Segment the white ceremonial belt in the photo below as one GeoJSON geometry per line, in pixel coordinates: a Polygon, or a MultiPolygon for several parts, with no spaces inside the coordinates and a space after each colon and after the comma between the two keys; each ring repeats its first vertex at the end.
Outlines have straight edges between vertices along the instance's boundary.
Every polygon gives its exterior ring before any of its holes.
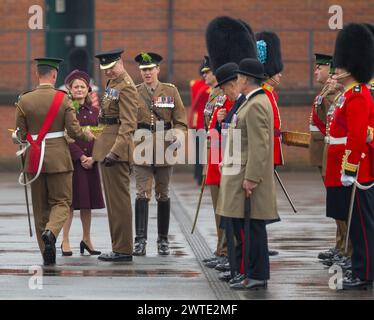
{"type": "Polygon", "coordinates": [[[319,128],[317,126],[313,125],[309,125],[309,128],[310,132],[320,132],[319,128]]]}
{"type": "MultiPolygon", "coordinates": [[[[18,181],[20,185],[26,186],[30,184],[36,180],[39,176],[41,172],[43,164],[45,152],[45,140],[50,139],[62,137],[64,137],[64,131],[57,131],[59,132],[55,132],[47,133],[44,138],[41,142],[41,153],[39,161],[39,163],[36,175],[30,180],[26,182],[22,182],[25,177],[25,173],[22,172],[19,177],[18,181]]],[[[20,156],[30,147],[30,143],[27,142],[26,144],[21,150],[17,151],[16,156],[20,156]]],[[[38,135],[32,135],[32,139],[35,141],[37,139],[38,135]]]]}
{"type": "MultiPolygon", "coordinates": [[[[56,132],[53,132],[47,133],[44,139],[51,139],[55,138],[64,137],[64,131],[60,131],[56,132]]],[[[36,140],[38,136],[39,135],[32,135],[33,140],[36,140]]]]}
{"type": "Polygon", "coordinates": [[[343,137],[339,138],[331,137],[332,136],[328,137],[327,138],[327,142],[325,142],[331,145],[335,145],[346,144],[347,142],[347,137],[343,137]]]}

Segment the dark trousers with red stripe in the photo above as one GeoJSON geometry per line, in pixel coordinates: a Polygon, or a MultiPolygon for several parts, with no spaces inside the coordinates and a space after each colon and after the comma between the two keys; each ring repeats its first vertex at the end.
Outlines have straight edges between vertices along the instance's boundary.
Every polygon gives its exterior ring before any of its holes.
{"type": "Polygon", "coordinates": [[[270,277],[270,266],[268,250],[268,246],[266,226],[266,221],[263,220],[249,219],[229,218],[225,217],[225,228],[228,245],[228,256],[230,264],[231,274],[239,273],[239,271],[243,271],[243,265],[244,267],[244,272],[249,278],[259,280],[268,280],[270,277]]]}
{"type": "Polygon", "coordinates": [[[357,188],[354,207],[352,215],[350,234],[350,236],[352,243],[352,271],[353,277],[357,277],[363,280],[374,280],[374,186],[370,189],[365,191],[357,188]]]}
{"type": "Polygon", "coordinates": [[[245,269],[248,277],[252,279],[261,280],[266,280],[270,279],[270,266],[268,248],[268,243],[266,227],[266,220],[249,219],[249,231],[247,235],[244,231],[244,237],[248,237],[248,239],[244,239],[244,244],[248,243],[248,247],[244,246],[244,256],[245,258],[248,253],[248,257],[247,261],[244,257],[244,271],[245,269]],[[248,266],[246,267],[245,263],[248,263],[248,266]]]}
{"type": "Polygon", "coordinates": [[[227,253],[230,266],[231,276],[232,277],[241,272],[242,255],[243,245],[243,235],[244,219],[237,218],[221,217],[221,226],[225,231],[227,242],[227,253]]]}

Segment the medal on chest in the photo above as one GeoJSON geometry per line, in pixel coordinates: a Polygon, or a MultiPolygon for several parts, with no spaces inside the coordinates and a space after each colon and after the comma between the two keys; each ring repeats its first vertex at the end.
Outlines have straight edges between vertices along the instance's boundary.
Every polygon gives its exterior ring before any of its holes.
{"type": "Polygon", "coordinates": [[[219,96],[216,98],[215,107],[222,107],[224,104],[226,100],[226,96],[219,96]]]}
{"type": "Polygon", "coordinates": [[[171,109],[175,107],[174,98],[175,97],[165,96],[161,96],[159,97],[154,97],[153,100],[154,105],[159,108],[169,108],[171,109]]]}
{"type": "Polygon", "coordinates": [[[118,101],[119,99],[119,91],[113,88],[106,88],[103,98],[103,101],[118,101]]]}
{"type": "Polygon", "coordinates": [[[323,97],[319,95],[318,97],[317,95],[315,102],[315,106],[317,107],[321,105],[323,101],[323,97]]]}
{"type": "Polygon", "coordinates": [[[346,97],[345,96],[341,96],[338,100],[336,104],[336,107],[341,108],[342,108],[346,100],[346,97]]]}
{"type": "Polygon", "coordinates": [[[214,104],[210,102],[207,102],[205,106],[204,112],[205,113],[203,114],[208,116],[212,114],[214,108],[214,104]]]}

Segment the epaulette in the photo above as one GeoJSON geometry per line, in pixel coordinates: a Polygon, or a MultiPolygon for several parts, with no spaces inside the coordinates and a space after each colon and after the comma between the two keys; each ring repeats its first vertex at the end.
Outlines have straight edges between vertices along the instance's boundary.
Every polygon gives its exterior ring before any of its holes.
{"type": "Polygon", "coordinates": [[[357,93],[361,93],[362,89],[360,85],[357,85],[352,88],[352,92],[357,93]]]}
{"type": "Polygon", "coordinates": [[[192,87],[196,82],[196,80],[191,80],[190,83],[190,87],[192,87]]]}
{"type": "Polygon", "coordinates": [[[137,88],[141,86],[143,84],[141,83],[139,84],[137,84],[136,87],[137,88]]]}
{"type": "Polygon", "coordinates": [[[174,84],[170,83],[163,83],[166,85],[170,87],[171,87],[175,88],[176,86],[174,84]]]}
{"type": "Polygon", "coordinates": [[[29,91],[25,91],[18,95],[18,97],[17,102],[19,102],[22,96],[35,90],[27,90],[29,91]]]}
{"type": "Polygon", "coordinates": [[[124,79],[127,85],[131,85],[131,82],[129,77],[127,76],[125,76],[124,79]]]}

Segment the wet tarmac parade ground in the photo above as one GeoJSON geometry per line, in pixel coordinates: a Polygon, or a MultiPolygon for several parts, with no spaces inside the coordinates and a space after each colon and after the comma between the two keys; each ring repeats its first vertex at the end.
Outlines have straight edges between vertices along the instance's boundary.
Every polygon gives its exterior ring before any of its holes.
{"type": "MultiPolygon", "coordinates": [[[[133,263],[111,263],[99,261],[96,256],[80,255],[79,246],[81,239],[81,225],[78,212],[75,213],[70,237],[73,253],[73,257],[62,257],[60,248],[61,242],[61,234],[57,242],[57,265],[53,267],[42,267],[42,260],[35,237],[29,238],[28,226],[23,187],[17,185],[17,174],[9,173],[0,173],[0,299],[76,299],[183,300],[236,300],[259,299],[358,299],[362,300],[374,298],[374,291],[341,292],[330,288],[336,274],[317,260],[317,253],[334,245],[335,223],[325,217],[325,196],[323,184],[317,172],[280,172],[281,177],[299,212],[293,213],[281,189],[277,186],[279,211],[282,221],[268,226],[269,248],[279,251],[279,255],[271,257],[271,276],[267,290],[249,291],[232,291],[228,285],[218,279],[218,271],[206,268],[201,260],[213,253],[216,244],[214,216],[208,188],[205,189],[196,230],[191,236],[191,230],[200,190],[196,185],[190,174],[176,172],[173,177],[170,192],[171,201],[170,244],[171,256],[158,256],[157,251],[157,227],[156,214],[157,204],[154,199],[150,202],[147,253],[146,257],[134,257],[133,263]]],[[[111,250],[108,222],[105,209],[94,211],[92,219],[92,239],[96,249],[105,252],[111,250]]],[[[132,195],[134,195],[134,186],[132,182],[132,195]]]]}

